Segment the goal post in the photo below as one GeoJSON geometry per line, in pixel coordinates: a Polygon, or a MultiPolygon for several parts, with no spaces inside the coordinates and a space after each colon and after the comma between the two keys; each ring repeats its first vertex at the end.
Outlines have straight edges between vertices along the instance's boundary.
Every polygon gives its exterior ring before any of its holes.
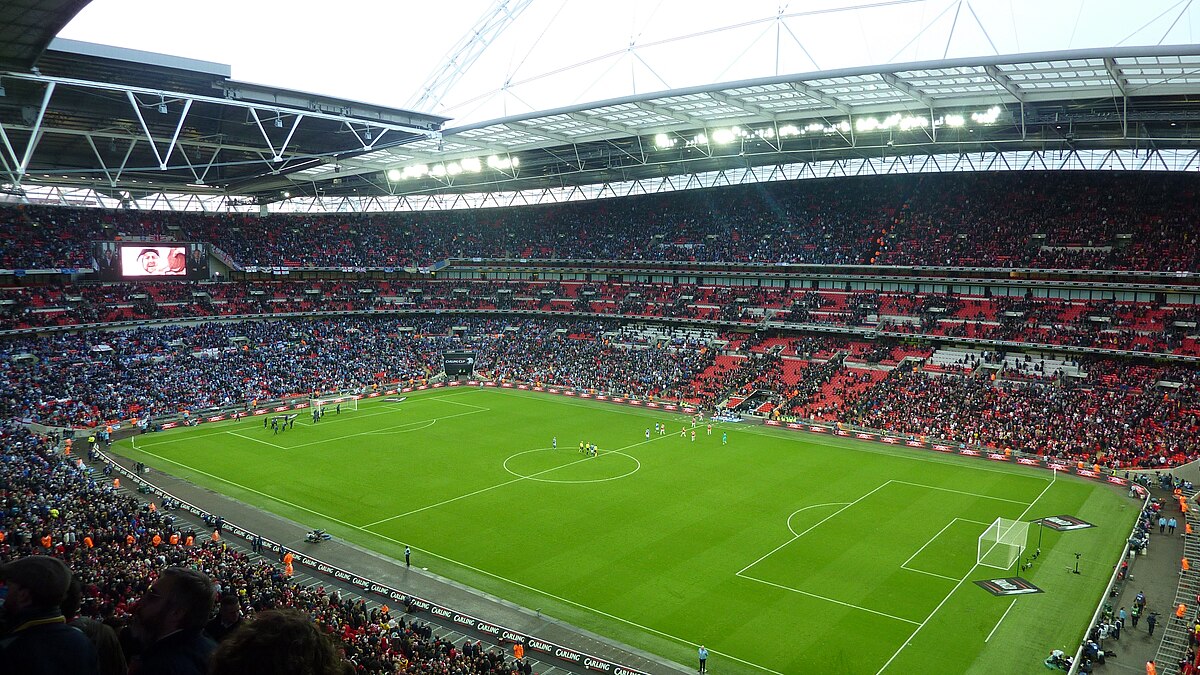
{"type": "Polygon", "coordinates": [[[321,410],[322,414],[326,414],[336,410],[345,411],[358,411],[358,397],[348,395],[347,396],[314,398],[309,398],[309,408],[315,410],[321,410]]]}
{"type": "Polygon", "coordinates": [[[1027,545],[1029,526],[1028,522],[998,518],[978,537],[977,564],[1000,569],[1011,569],[1020,558],[1027,545]]]}

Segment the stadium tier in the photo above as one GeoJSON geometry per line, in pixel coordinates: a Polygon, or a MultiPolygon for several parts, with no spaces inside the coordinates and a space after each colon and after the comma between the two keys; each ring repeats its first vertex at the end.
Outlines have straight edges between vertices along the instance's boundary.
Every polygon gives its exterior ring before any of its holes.
{"type": "Polygon", "coordinates": [[[858,343],[834,337],[791,339],[751,337],[738,355],[725,355],[710,344],[663,338],[649,344],[615,320],[576,320],[548,318],[353,318],[229,322],[8,340],[5,344],[3,414],[52,426],[93,426],[124,420],[244,406],[251,402],[363,389],[379,383],[424,381],[439,370],[443,350],[467,346],[477,350],[476,370],[491,380],[558,385],[578,390],[730,408],[729,398],[757,396],[755,411],[779,417],[818,420],[1084,462],[1114,468],[1175,466],[1200,457],[1197,440],[1200,374],[1194,367],[1138,365],[1100,357],[1068,362],[1000,352],[916,349],[910,346],[858,343]]]}
{"type": "Polygon", "coordinates": [[[623,282],[613,283],[453,280],[363,280],[212,283],[71,284],[0,288],[0,331],[173,319],[360,311],[384,313],[457,310],[557,313],[587,313],[636,319],[713,320],[757,326],[769,321],[773,326],[800,329],[817,326],[880,331],[886,334],[926,338],[995,340],[1032,346],[1050,345],[1200,357],[1194,327],[1200,319],[1200,306],[1142,301],[1093,300],[934,293],[817,291],[687,284],[623,282]]]}
{"type": "Polygon", "coordinates": [[[235,263],[247,267],[389,268],[431,265],[450,258],[481,258],[955,266],[1058,269],[1192,271],[1200,268],[1200,242],[1194,229],[1199,201],[1191,176],[1138,173],[1017,172],[1013,173],[882,177],[777,183],[548,206],[428,213],[267,216],[123,212],[27,206],[0,210],[0,269],[88,268],[94,263],[91,242],[151,236],[214,244],[235,263]]]}
{"type": "MultiPolygon", "coordinates": [[[[232,418],[230,453],[324,446],[301,435],[357,424],[353,445],[328,447],[344,454],[402,445],[390,433],[432,449],[459,442],[490,449],[493,434],[525,433],[554,416],[543,410],[408,393],[449,383],[482,398],[509,387],[639,402],[639,411],[699,409],[707,419],[689,428],[674,412],[668,420],[597,421],[577,439],[555,431],[502,462],[506,477],[521,481],[555,470],[543,454],[621,426],[634,438],[617,446],[600,437],[594,451],[569,461],[628,462],[631,467],[563,479],[566,484],[606,484],[640,471],[644,461],[625,450],[667,436],[688,447],[727,442],[728,428],[770,438],[772,425],[820,434],[811,457],[837,457],[835,474],[853,462],[836,436],[850,435],[1108,477],[1124,485],[1137,471],[1168,472],[1200,459],[1200,312],[1194,189],[1180,176],[1021,173],[813,181],[507,210],[387,215],[255,216],[103,211],[26,206],[0,208],[0,375],[0,416],[50,432],[158,431],[144,446],[117,446],[130,460],[180,462],[194,442],[188,426],[232,418]],[[472,351],[474,371],[457,379],[442,372],[445,353],[472,351]],[[325,412],[310,422],[292,409],[315,404],[325,412]],[[446,409],[411,417],[413,402],[446,409]],[[447,421],[478,413],[470,430],[447,421]],[[155,455],[154,438],[179,446],[155,455]],[[294,417],[304,426],[277,438],[294,417]],[[359,411],[355,395],[378,399],[359,411]]],[[[400,662],[443,672],[484,672],[517,666],[501,651],[453,648],[423,626],[316,589],[294,586],[277,565],[215,545],[157,547],[152,534],[173,532],[155,513],[140,509],[127,529],[92,521],[68,528],[47,526],[45,512],[5,521],[9,555],[49,551],[88,571],[84,614],[122,618],[152,580],[140,560],[196,566],[242,594],[243,610],[320,604],[319,622],[347,626],[341,636],[364,673],[392,672],[400,662]]],[[[845,508],[887,486],[895,498],[931,509],[912,523],[966,510],[914,539],[897,525],[898,544],[878,544],[879,550],[911,546],[899,568],[934,584],[967,579],[948,559],[1005,569],[1032,564],[1023,527],[984,532],[988,522],[1031,515],[993,503],[1033,506],[1042,497],[1013,466],[1014,483],[960,503],[937,501],[965,491],[957,475],[931,488],[922,468],[887,466],[888,480],[845,499],[845,508]],[[955,539],[954,553],[920,558],[955,539]]],[[[78,496],[123,515],[136,507],[15,423],[4,427],[25,462],[48,468],[78,496]]],[[[805,563],[770,554],[735,575],[774,590],[797,590],[790,570],[805,563]]],[[[401,540],[385,519],[355,514],[315,523],[332,529],[353,521],[361,533],[401,540]]],[[[433,455],[403,475],[438,482],[433,455]]],[[[909,627],[906,608],[867,611],[909,627]]],[[[454,454],[454,482],[471,473],[470,458],[454,454]]],[[[313,513],[312,494],[278,497],[313,513]]],[[[1089,482],[1086,488],[1115,501],[1126,496],[1089,482]]],[[[788,529],[809,516],[788,503],[788,529]]],[[[1090,502],[1094,521],[1120,511],[1090,502]]],[[[1065,512],[1086,498],[1056,496],[1065,512]]],[[[778,460],[795,470],[790,444],[778,460]]],[[[846,542],[832,540],[814,550],[839,550],[846,542]]],[[[769,489],[790,496],[794,481],[769,489]]],[[[579,410],[561,420],[606,414],[579,410]]],[[[676,644],[659,653],[680,661],[676,644]]],[[[1047,560],[1067,554],[1047,544],[1047,560]]]]}

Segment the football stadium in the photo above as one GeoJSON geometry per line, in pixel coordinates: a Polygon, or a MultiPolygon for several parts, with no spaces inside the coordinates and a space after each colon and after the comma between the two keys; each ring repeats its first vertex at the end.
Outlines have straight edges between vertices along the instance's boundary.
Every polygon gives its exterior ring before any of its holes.
{"type": "Polygon", "coordinates": [[[4,439],[0,521],[0,673],[629,674],[1200,673],[1200,499],[1200,43],[1200,9],[1187,2],[987,3],[969,0],[718,4],[472,0],[453,10],[357,0],[316,10],[291,5],[174,7],[137,0],[17,0],[0,4],[0,432],[4,439]],[[264,62],[241,60],[256,45],[264,62]]]}

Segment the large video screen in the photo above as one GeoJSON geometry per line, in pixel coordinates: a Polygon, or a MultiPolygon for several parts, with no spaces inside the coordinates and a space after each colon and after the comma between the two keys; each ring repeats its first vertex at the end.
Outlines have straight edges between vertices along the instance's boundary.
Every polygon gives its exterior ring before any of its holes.
{"type": "Polygon", "coordinates": [[[204,279],[209,277],[208,255],[203,243],[152,242],[97,242],[95,252],[101,279],[108,280],[135,279],[204,279]]]}

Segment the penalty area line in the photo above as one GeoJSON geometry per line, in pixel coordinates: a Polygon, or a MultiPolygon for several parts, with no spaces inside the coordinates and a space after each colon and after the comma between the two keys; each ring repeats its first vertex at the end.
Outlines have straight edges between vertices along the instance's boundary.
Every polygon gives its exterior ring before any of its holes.
{"type": "Polygon", "coordinates": [[[269,446],[277,449],[286,450],[288,448],[243,434],[232,430],[225,433],[232,435],[251,441],[269,446]]]}
{"type": "Polygon", "coordinates": [[[917,621],[893,615],[887,613],[805,591],[773,582],[743,574],[739,572],[735,576],[745,579],[765,584],[777,588],[842,606],[898,621],[912,625],[919,625],[917,621]]]}
{"type": "Polygon", "coordinates": [[[1004,613],[997,622],[992,630],[985,639],[985,644],[989,641],[1013,607],[1018,599],[1014,598],[1004,613]]]}
{"type": "MultiPolygon", "coordinates": [[[[883,665],[877,672],[876,675],[883,673],[900,654],[910,645],[912,641],[968,579],[980,565],[978,561],[951,590],[926,618],[901,645],[896,651],[883,665]]],[[[1023,520],[1036,503],[1043,497],[1054,484],[1053,477],[1038,496],[1030,503],[1016,520],[1023,520]]]]}

